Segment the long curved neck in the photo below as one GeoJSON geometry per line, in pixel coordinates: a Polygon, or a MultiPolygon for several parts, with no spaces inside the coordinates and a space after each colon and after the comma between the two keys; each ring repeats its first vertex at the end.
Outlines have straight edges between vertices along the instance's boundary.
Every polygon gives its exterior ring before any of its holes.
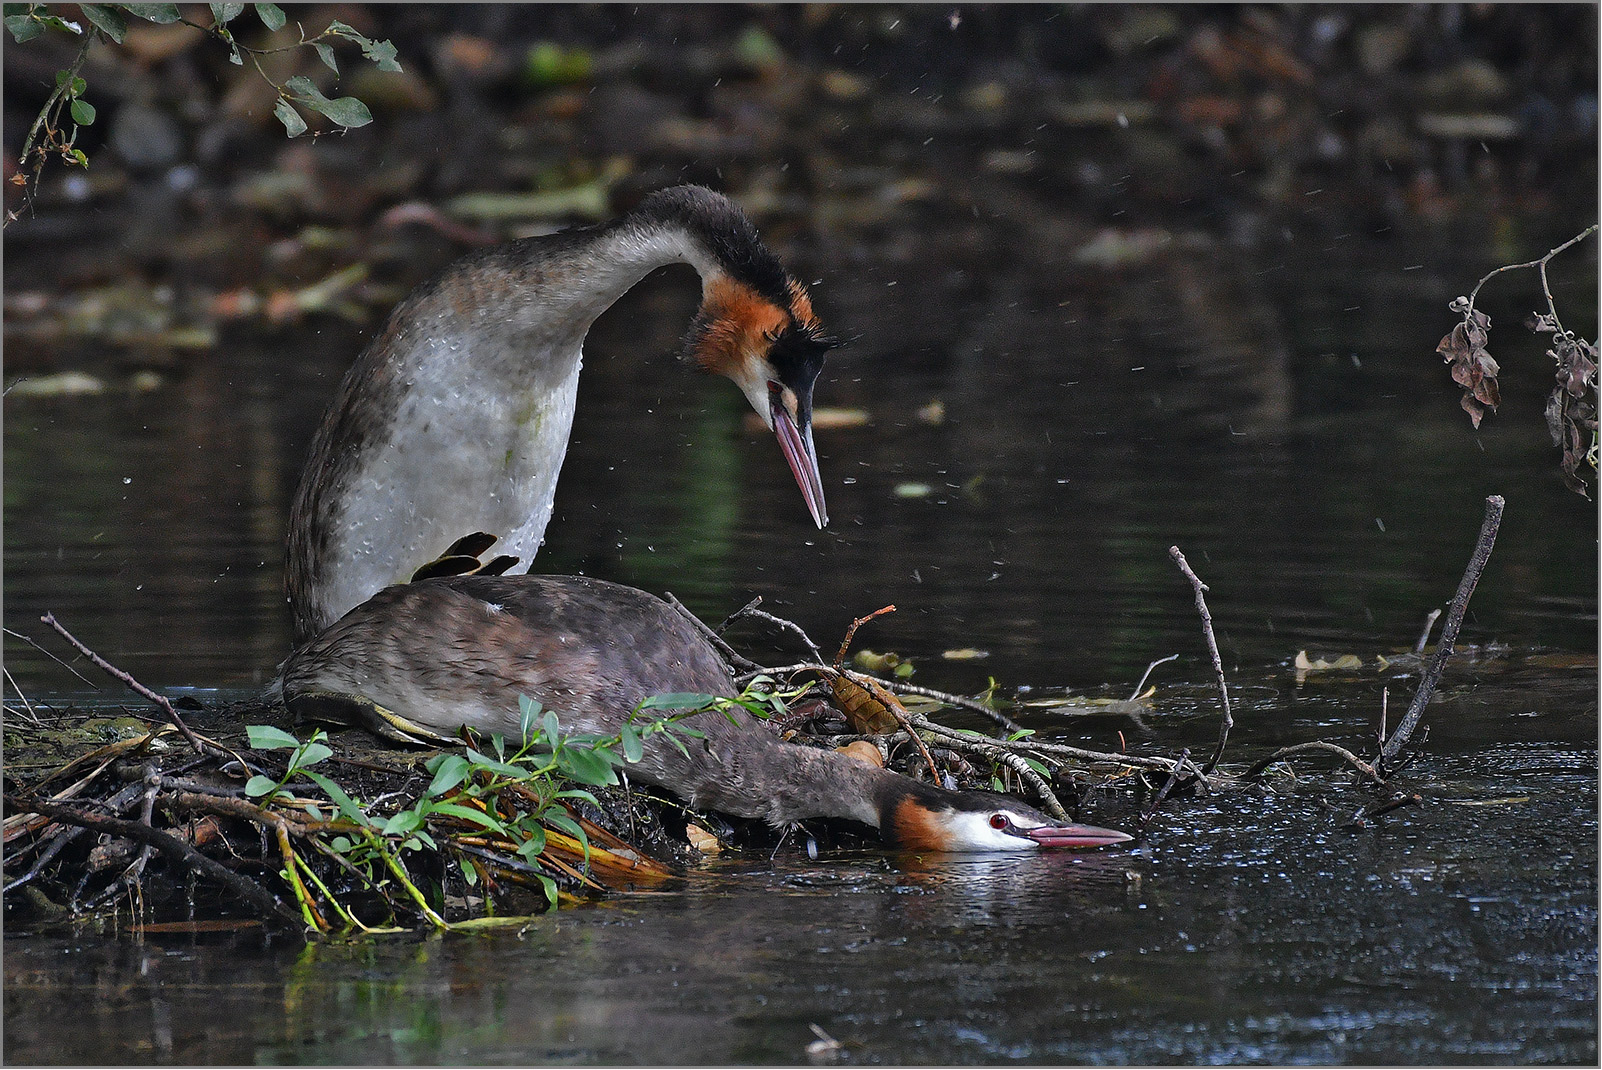
{"type": "Polygon", "coordinates": [[[459,260],[397,307],[382,332],[350,368],[315,437],[291,511],[286,582],[298,639],[305,640],[384,587],[404,580],[461,536],[478,529],[502,536],[500,550],[530,561],[543,539],[576,405],[583,341],[595,319],[650,271],[678,261],[694,266],[708,287],[724,275],[715,238],[739,212],[720,197],[704,190],[649,197],[635,212],[613,223],[522,240],[459,260]]]}
{"type": "Polygon", "coordinates": [[[464,370],[456,348],[439,346],[441,339],[464,339],[471,344],[470,362],[476,372],[512,376],[514,382],[531,375],[559,381],[576,369],[584,339],[596,319],[651,271],[676,262],[693,265],[706,284],[723,273],[682,222],[671,220],[642,221],[631,215],[614,224],[514,242],[482,256],[463,261],[396,313],[421,326],[416,344],[395,354],[408,361],[449,362],[457,373],[464,370]]]}

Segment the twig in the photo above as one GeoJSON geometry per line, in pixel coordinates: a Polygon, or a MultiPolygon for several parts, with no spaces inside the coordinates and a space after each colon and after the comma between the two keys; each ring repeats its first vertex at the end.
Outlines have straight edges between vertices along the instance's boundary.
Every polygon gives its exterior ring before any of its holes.
{"type": "Polygon", "coordinates": [[[90,687],[96,690],[101,690],[100,685],[96,684],[77,670],[70,664],[25,634],[6,628],[2,630],[4,634],[28,643],[32,647],[58,663],[90,687]]]}
{"type": "Polygon", "coordinates": [[[720,634],[726,631],[730,625],[744,615],[753,610],[763,602],[763,596],[757,595],[744,606],[729,615],[714,629],[720,634]]]}
{"type": "Polygon", "coordinates": [[[665,592],[665,601],[688,620],[699,632],[721,652],[727,661],[741,671],[747,671],[760,668],[756,663],[736,652],[721,636],[686,607],[670,592],[665,592]]]}
{"type": "Polygon", "coordinates": [[[1176,654],[1150,662],[1133,691],[1128,701],[1132,702],[1136,700],[1150,675],[1157,666],[1178,659],[1180,655],[1176,654]]]}
{"type": "Polygon", "coordinates": [[[1380,746],[1383,746],[1386,737],[1388,717],[1388,686],[1382,689],[1382,708],[1380,714],[1379,728],[1377,741],[1380,746]]]}
{"type": "Polygon", "coordinates": [[[1346,824],[1350,826],[1364,826],[1369,819],[1383,815],[1404,806],[1421,804],[1423,800],[1422,795],[1397,792],[1384,802],[1370,809],[1365,807],[1355,812],[1346,824]]]}
{"type": "Polygon", "coordinates": [[[86,646],[59,623],[52,613],[46,613],[40,620],[52,628],[98,667],[123,683],[136,693],[159,706],[197,754],[205,754],[204,746],[181,718],[168,700],[147,688],[127,673],[108,662],[86,646]]]}
{"type": "MultiPolygon", "coordinates": [[[[103,889],[85,905],[91,909],[100,903],[111,899],[123,888],[138,889],[144,870],[156,849],[152,844],[145,843],[136,858],[116,880],[103,889]]],[[[153,827],[154,804],[160,785],[160,777],[154,764],[146,763],[139,785],[144,798],[139,821],[147,827],[153,827]]]]}
{"type": "MultiPolygon", "coordinates": [[[[54,127],[73,92],[73,84],[79,72],[83,67],[93,46],[101,35],[99,28],[91,25],[74,60],[58,79],[56,88],[43,105],[26,135],[18,161],[19,173],[27,167],[29,157],[37,150],[39,158],[34,168],[32,182],[24,187],[24,207],[32,214],[41,175],[50,150],[70,148],[77,134],[64,146],[58,141],[59,133],[54,127]],[[48,143],[45,147],[37,144],[42,126],[48,143]]],[[[15,213],[7,212],[7,222],[17,217],[15,213]]]]}
{"type": "Polygon", "coordinates": [[[983,715],[1009,731],[1023,731],[1024,727],[1001,712],[977,700],[898,680],[896,681],[881,681],[894,692],[902,694],[911,694],[934,699],[942,703],[983,715]]]}
{"type": "Polygon", "coordinates": [[[218,863],[172,835],[137,822],[89,814],[42,799],[22,799],[6,794],[3,803],[14,812],[36,812],[61,822],[150,844],[185,868],[198,871],[253,904],[261,912],[297,928],[303,924],[300,915],[258,884],[218,863]]]}
{"type": "Polygon", "coordinates": [[[1208,588],[1191,569],[1179,547],[1175,545],[1170,547],[1169,554],[1193,586],[1197,608],[1202,619],[1204,633],[1218,681],[1222,707],[1222,718],[1217,748],[1205,767],[1206,771],[1211,772],[1222,757],[1233,722],[1225,678],[1209,612],[1203,594],[1208,588]]]}
{"type": "Polygon", "coordinates": [[[1422,656],[1427,645],[1430,634],[1436,621],[1442,615],[1442,609],[1436,608],[1427,615],[1424,627],[1415,645],[1414,651],[1416,655],[1422,656]]]}
{"type": "Polygon", "coordinates": [[[1435,653],[1431,658],[1421,679],[1410,708],[1374,761],[1374,766],[1382,778],[1394,771],[1389,768],[1416,729],[1450,658],[1465,615],[1467,605],[1493,549],[1505,503],[1501,495],[1491,495],[1485,499],[1485,514],[1473,554],[1448,610],[1435,653]]]}
{"type": "Polygon", "coordinates": [[[835,661],[837,666],[843,663],[847,650],[859,627],[881,615],[894,612],[896,608],[893,604],[889,604],[865,616],[854,619],[846,632],[835,661]]]}
{"type": "Polygon", "coordinates": [[[4,669],[4,677],[21,700],[27,714],[27,720],[37,727],[43,727],[43,723],[8,669],[4,669]]]}
{"type": "Polygon", "coordinates": [[[1599,225],[1593,224],[1567,241],[1553,249],[1540,258],[1524,263],[1499,267],[1481,278],[1469,295],[1465,317],[1472,316],[1475,300],[1480,289],[1493,277],[1503,272],[1534,267],[1538,268],[1542,287],[1552,321],[1559,334],[1563,333],[1548,282],[1546,266],[1550,260],[1560,253],[1597,232],[1599,225]]]}
{"type": "Polygon", "coordinates": [[[1183,768],[1188,764],[1189,754],[1189,748],[1184,748],[1181,753],[1179,758],[1166,781],[1142,816],[1139,828],[1139,832],[1143,834],[1155,816],[1162,803],[1167,797],[1178,782],[1183,768]]]}
{"type": "Polygon", "coordinates": [[[1266,757],[1259,760],[1246,770],[1240,777],[1242,781],[1252,780],[1277,761],[1294,754],[1317,750],[1325,751],[1337,754],[1354,767],[1357,771],[1378,785],[1384,783],[1384,779],[1374,767],[1343,747],[1326,741],[1311,741],[1280,748],[1266,757]]]}
{"type": "Polygon", "coordinates": [[[766,621],[774,625],[792,632],[802,640],[818,662],[822,663],[825,659],[818,647],[798,624],[756,608],[761,599],[757,598],[725,620],[724,627],[743,617],[752,617],[766,621]]]}
{"type": "MultiPolygon", "coordinates": [[[[1024,727],[999,711],[976,700],[899,680],[886,680],[866,674],[858,674],[872,680],[896,694],[910,694],[934,699],[944,704],[964,709],[983,715],[1009,731],[1022,731],[1024,727]]],[[[806,672],[827,676],[837,671],[820,661],[806,662],[774,667],[765,667],[743,673],[735,678],[735,684],[742,685],[759,675],[785,676],[806,672]]]]}

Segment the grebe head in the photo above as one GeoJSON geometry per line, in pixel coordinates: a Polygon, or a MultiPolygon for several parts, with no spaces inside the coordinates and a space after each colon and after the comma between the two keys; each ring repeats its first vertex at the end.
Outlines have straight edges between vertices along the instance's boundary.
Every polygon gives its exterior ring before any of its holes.
{"type": "Polygon", "coordinates": [[[892,788],[881,815],[881,835],[903,849],[955,852],[1007,852],[1051,848],[1097,848],[1133,840],[1129,834],[1101,827],[1060,822],[1015,798],[987,792],[950,792],[904,778],[892,788]]]}
{"type": "Polygon", "coordinates": [[[779,261],[760,241],[751,222],[727,198],[701,187],[679,186],[648,196],[631,216],[648,222],[659,216],[681,220],[712,261],[703,267],[703,300],[684,341],[684,357],[703,369],[725,375],[739,387],[764,422],[775,434],[818,528],[827,524],[827,513],[812,435],[812,394],[827,351],[838,343],[822,330],[804,286],[785,271],[779,261]]]}

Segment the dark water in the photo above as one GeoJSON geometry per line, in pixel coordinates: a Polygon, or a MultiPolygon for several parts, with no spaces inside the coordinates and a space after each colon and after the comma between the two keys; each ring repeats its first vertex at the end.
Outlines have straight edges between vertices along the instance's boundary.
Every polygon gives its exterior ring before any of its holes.
{"type": "MultiPolygon", "coordinates": [[[[859,642],[913,656],[927,684],[973,693],[994,676],[1003,695],[1126,694],[1149,660],[1167,655],[1152,716],[1031,722],[1072,742],[1206,747],[1217,731],[1192,595],[1165,552],[1177,542],[1203,578],[1239,703],[1232,754],[1321,737],[1368,752],[1384,686],[1394,713],[1412,692],[1403,670],[1376,671],[1373,656],[1411,646],[1426,612],[1450,599],[1491,492],[1507,497],[1506,519],[1461,642],[1493,645],[1449,670],[1425,755],[1403,780],[1426,800],[1363,830],[1343,826],[1366,797],[1313,759],[1272,795],[1170,800],[1137,851],[921,864],[877,856],[718,862],[667,892],[561,913],[520,934],[319,946],[247,938],[7,936],[5,1057],[12,1062],[724,1062],[802,1060],[815,1022],[865,1062],[1595,1062],[1597,1055],[1597,511],[1561,487],[1540,412],[1551,375],[1542,344],[1516,325],[1538,291],[1527,277],[1488,297],[1505,405],[1472,433],[1433,347],[1453,319],[1444,304],[1492,266],[1538,255],[1579,227],[1550,220],[1482,232],[1347,233],[1315,227],[1250,250],[1182,240],[1155,262],[1122,270],[1073,268],[1068,250],[997,243],[950,252],[939,232],[858,248],[819,244],[793,254],[831,328],[858,339],[825,370],[818,403],[868,410],[869,426],[818,433],[832,526],[815,533],[775,445],[740,429],[741,401],[724,383],[685,376],[668,356],[691,309],[693,277],[664,272],[606,316],[591,339],[575,435],[541,565],[673,592],[715,621],[757,593],[831,647],[851,617],[896,602],[859,642]],[[1297,684],[1291,658],[1357,653],[1366,668],[1297,684]],[[981,661],[942,661],[957,646],[988,651],[981,661]],[[915,416],[939,399],[943,423],[915,416]]],[[[151,685],[250,690],[288,650],[280,578],[283,519],[306,439],[363,331],[325,324],[302,333],[234,337],[151,393],[5,401],[5,625],[62,654],[35,621],[51,609],[92,646],[151,685]]],[[[30,702],[122,702],[7,634],[6,667],[30,702]]],[[[1595,255],[1583,252],[1553,283],[1574,328],[1594,336],[1595,255]]],[[[1090,820],[1129,827],[1139,819],[1127,797],[1091,800],[1090,820]]]]}

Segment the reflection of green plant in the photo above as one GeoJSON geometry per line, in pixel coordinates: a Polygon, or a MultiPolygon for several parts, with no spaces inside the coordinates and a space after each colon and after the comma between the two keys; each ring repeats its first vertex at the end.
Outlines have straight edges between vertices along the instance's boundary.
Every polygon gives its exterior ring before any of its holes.
{"type": "Polygon", "coordinates": [[[406,853],[448,854],[466,885],[475,887],[486,874],[485,863],[539,886],[551,906],[558,902],[558,888],[552,871],[583,877],[546,853],[553,834],[577,844],[588,864],[592,848],[585,829],[566,808],[570,800],[600,804],[587,788],[619,784],[618,770],[644,757],[646,743],[657,735],[682,752],[704,734],[682,721],[710,710],[732,718],[737,707],[763,718],[782,711],[799,692],[772,692],[773,679],[758,676],[737,699],[689,693],[659,695],[643,700],[613,735],[564,732],[556,713],[520,695],[520,742],[514,747],[498,734],[470,741],[460,752],[438,753],[425,763],[432,780],[419,797],[384,820],[374,818],[334,780],[310,768],[333,754],[320,730],[305,741],[272,726],[248,725],[247,734],[253,748],[291,751],[282,777],[252,776],[245,789],[285,826],[278,845],[285,862],[280,874],[294,891],[303,916],[314,929],[326,930],[319,903],[325,903],[346,926],[370,931],[288,844],[289,833],[300,835],[362,888],[377,894],[387,904],[394,891],[434,927],[451,927],[406,870],[406,853]],[[299,776],[313,782],[332,805],[292,794],[285,786],[299,776]]]}
{"type": "MultiPolygon", "coordinates": [[[[132,16],[157,24],[183,23],[227,44],[231,63],[242,65],[246,56],[279,95],[273,111],[292,138],[310,129],[297,106],[323,115],[342,130],[363,126],[373,121],[368,107],[356,97],[327,98],[306,76],[294,76],[279,84],[262,67],[261,56],[310,46],[330,69],[339,72],[331,41],[347,40],[358,45],[366,58],[383,71],[401,71],[394,46],[387,41],[373,41],[343,22],[333,21],[320,33],[308,38],[302,29],[297,44],[274,49],[254,49],[239,43],[228,24],[243,13],[244,3],[210,3],[211,24],[203,26],[184,17],[176,3],[126,3],[78,5],[89,28],[50,12],[46,5],[38,3],[5,3],[3,21],[17,43],[24,43],[55,29],[84,38],[80,50],[68,68],[57,73],[56,87],[40,110],[24,140],[19,162],[21,169],[13,181],[28,188],[29,205],[46,162],[54,155],[69,165],[88,167],[89,158],[76,144],[79,128],[93,124],[97,111],[83,96],[88,84],[79,76],[94,42],[104,37],[122,45],[132,16]],[[63,110],[71,120],[63,131],[63,110]]],[[[287,25],[287,16],[275,3],[258,3],[251,5],[266,29],[275,32],[287,25]]]]}

